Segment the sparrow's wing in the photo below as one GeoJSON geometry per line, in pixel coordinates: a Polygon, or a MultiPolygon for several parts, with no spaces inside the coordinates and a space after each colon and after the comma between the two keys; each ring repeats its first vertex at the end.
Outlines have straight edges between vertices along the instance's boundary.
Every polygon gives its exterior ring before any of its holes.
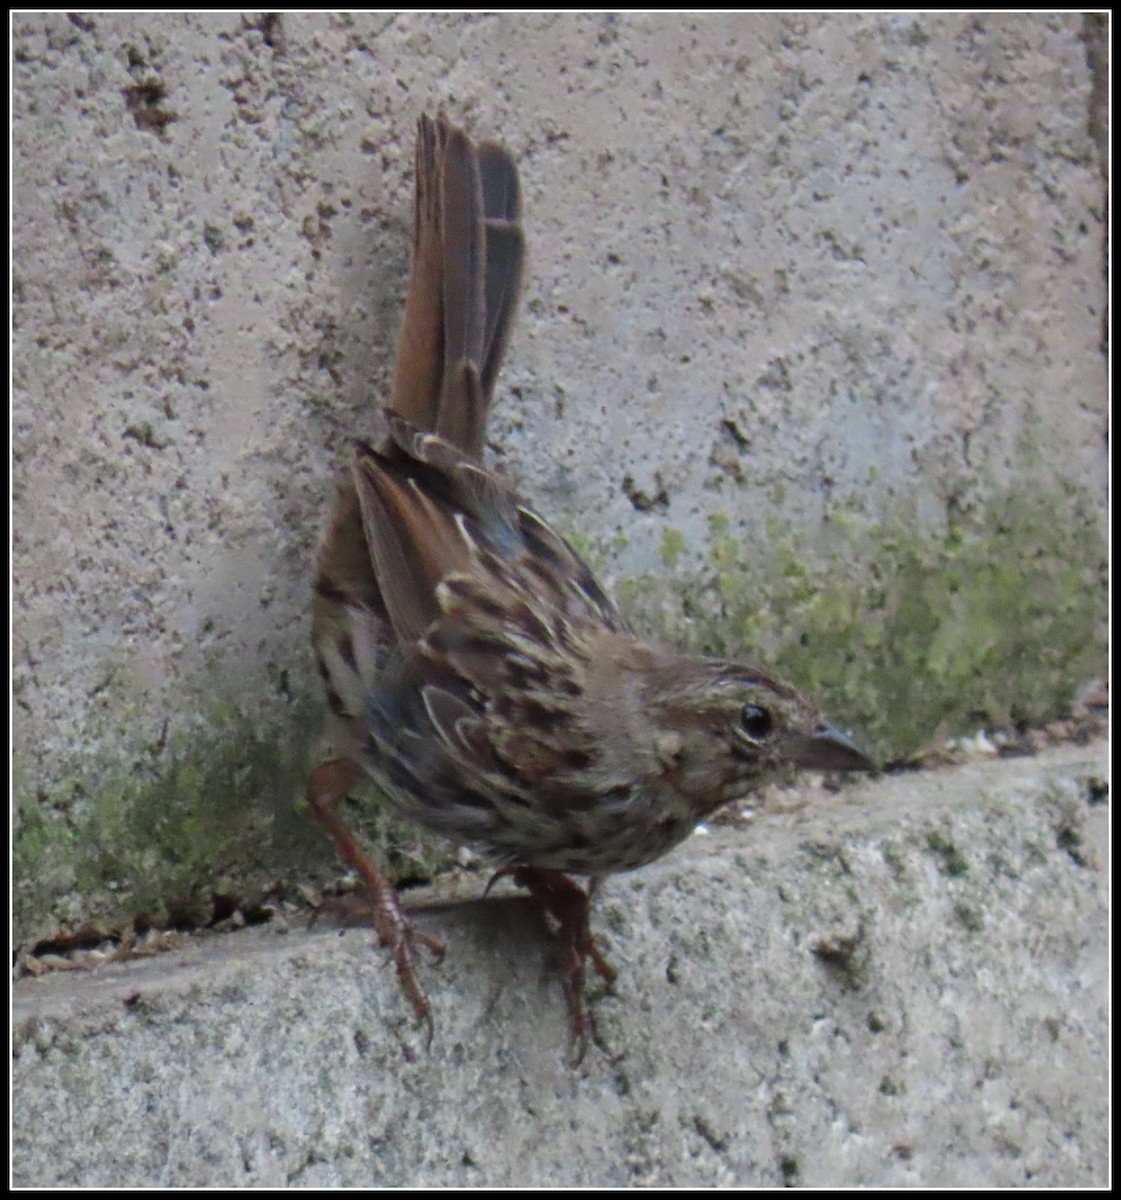
{"type": "Polygon", "coordinates": [[[366,698],[364,731],[369,747],[406,806],[427,825],[481,840],[499,851],[520,843],[522,821],[545,821],[538,811],[524,808],[527,793],[544,805],[555,791],[564,801],[556,813],[558,846],[571,831],[574,809],[602,798],[586,777],[597,751],[597,731],[582,724],[578,697],[601,649],[613,639],[627,642],[621,618],[575,551],[495,478],[437,435],[419,432],[389,413],[394,454],[364,449],[354,473],[365,532],[397,646],[366,698]]]}
{"type": "MultiPolygon", "coordinates": [[[[504,617],[514,616],[523,624],[534,621],[534,612],[623,631],[623,621],[586,564],[570,545],[503,483],[440,436],[419,431],[390,411],[387,415],[392,451],[360,447],[354,473],[365,535],[381,594],[399,643],[419,640],[434,620],[452,616],[447,607],[460,579],[477,593],[477,606],[495,620],[496,630],[504,617]],[[519,613],[497,613],[498,598],[515,605],[519,613]]],[[[456,611],[455,620],[468,623],[475,618],[470,610],[456,611]]]]}

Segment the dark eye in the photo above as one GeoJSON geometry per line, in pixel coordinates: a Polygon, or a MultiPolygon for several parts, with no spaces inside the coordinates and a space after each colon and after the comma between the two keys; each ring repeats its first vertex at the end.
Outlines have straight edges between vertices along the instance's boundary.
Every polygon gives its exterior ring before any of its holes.
{"type": "Polygon", "coordinates": [[[752,741],[761,741],[766,738],[773,728],[773,720],[771,715],[765,708],[752,704],[748,704],[743,707],[740,718],[740,727],[752,741]]]}

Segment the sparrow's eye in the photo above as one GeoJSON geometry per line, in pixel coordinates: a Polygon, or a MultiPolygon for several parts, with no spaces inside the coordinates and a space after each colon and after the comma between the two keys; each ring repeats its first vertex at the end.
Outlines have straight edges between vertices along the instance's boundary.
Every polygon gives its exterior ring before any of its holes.
{"type": "Polygon", "coordinates": [[[740,719],[740,727],[750,740],[757,742],[763,741],[773,729],[773,719],[769,711],[757,705],[751,704],[745,704],[741,712],[740,719]]]}

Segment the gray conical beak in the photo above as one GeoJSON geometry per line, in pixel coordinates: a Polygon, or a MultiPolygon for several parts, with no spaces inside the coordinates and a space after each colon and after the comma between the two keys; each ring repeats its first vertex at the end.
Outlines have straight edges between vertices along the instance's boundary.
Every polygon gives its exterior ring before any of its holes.
{"type": "Polygon", "coordinates": [[[848,736],[834,726],[822,723],[811,735],[798,735],[788,739],[788,748],[791,760],[800,767],[821,770],[873,770],[876,764],[855,745],[848,736]]]}

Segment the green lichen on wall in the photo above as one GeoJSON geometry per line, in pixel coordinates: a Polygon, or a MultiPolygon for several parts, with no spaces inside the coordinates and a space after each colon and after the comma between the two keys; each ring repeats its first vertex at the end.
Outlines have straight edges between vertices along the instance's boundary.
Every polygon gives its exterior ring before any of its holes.
{"type": "Polygon", "coordinates": [[[1105,673],[1106,549],[1100,518],[1087,498],[1024,488],[996,494],[966,521],[934,535],[902,516],[874,524],[862,515],[840,512],[814,537],[771,523],[764,536],[751,540],[735,535],[730,517],[719,513],[710,520],[705,569],[690,577],[675,575],[627,581],[619,587],[619,599],[636,626],[698,651],[763,664],[817,699],[831,718],[851,728],[885,761],[905,757],[936,738],[988,727],[1036,725],[1065,713],[1079,684],[1105,673]]]}
{"type": "MultiPolygon", "coordinates": [[[[128,742],[72,764],[56,783],[38,787],[17,763],[16,782],[19,815],[13,847],[13,918],[18,944],[97,918],[112,928],[139,916],[163,926],[176,911],[205,913],[208,899],[216,895],[245,896],[286,889],[296,882],[329,879],[343,873],[329,839],[308,814],[302,796],[312,757],[312,735],[322,722],[321,702],[313,696],[266,714],[246,712],[230,701],[212,707],[207,719],[155,746],[128,742]]],[[[347,819],[398,878],[430,874],[445,854],[387,816],[385,806],[364,796],[347,807],[347,819]]]]}
{"type": "Polygon", "coordinates": [[[683,533],[671,527],[667,527],[663,532],[661,547],[661,555],[662,561],[667,568],[673,569],[687,550],[687,543],[683,533]]]}

